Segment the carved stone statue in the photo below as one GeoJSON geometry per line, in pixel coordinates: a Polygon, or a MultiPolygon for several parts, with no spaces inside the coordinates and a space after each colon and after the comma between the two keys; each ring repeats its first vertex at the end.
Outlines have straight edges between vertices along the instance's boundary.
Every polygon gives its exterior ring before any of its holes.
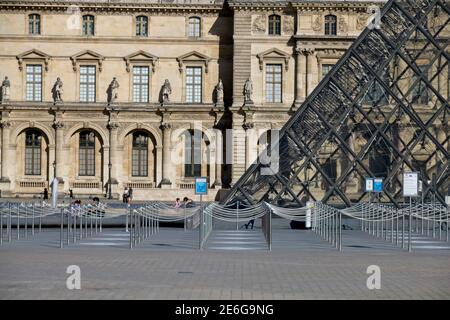
{"type": "Polygon", "coordinates": [[[359,13],[357,16],[356,23],[356,27],[359,31],[360,30],[364,29],[367,25],[368,15],[364,13],[359,13]]]}
{"type": "Polygon", "coordinates": [[[162,98],[163,102],[168,102],[171,100],[169,99],[171,92],[172,94],[171,85],[168,79],[166,79],[163,85],[162,92],[162,98]]]}
{"type": "Polygon", "coordinates": [[[115,77],[114,77],[107,90],[108,102],[108,104],[114,103],[114,102],[118,97],[118,92],[119,84],[115,77]]]}
{"type": "Polygon", "coordinates": [[[339,20],[339,25],[338,23],[339,29],[339,31],[342,33],[346,33],[348,30],[348,26],[345,18],[344,17],[340,17],[339,20]]]}
{"type": "Polygon", "coordinates": [[[251,80],[249,79],[247,79],[244,85],[244,102],[247,102],[252,103],[252,97],[253,85],[251,80]]]}
{"type": "Polygon", "coordinates": [[[5,102],[5,101],[9,101],[10,95],[10,81],[6,75],[5,78],[2,83],[1,90],[1,94],[0,101],[5,102]]]}
{"type": "Polygon", "coordinates": [[[63,83],[59,77],[58,77],[52,89],[52,94],[54,103],[58,102],[62,102],[63,87],[63,83]]]}
{"type": "Polygon", "coordinates": [[[264,33],[266,29],[266,19],[264,15],[257,15],[253,22],[252,29],[252,31],[255,33],[264,33]]]}
{"type": "Polygon", "coordinates": [[[323,23],[322,16],[320,13],[315,14],[313,17],[312,29],[315,31],[321,31],[323,23]]]}
{"type": "Polygon", "coordinates": [[[294,32],[295,28],[295,23],[294,16],[289,16],[289,15],[284,17],[283,31],[287,34],[291,34],[294,32]]]}
{"type": "Polygon", "coordinates": [[[216,87],[216,103],[219,104],[223,104],[223,84],[221,79],[219,79],[219,81],[216,87]]]}

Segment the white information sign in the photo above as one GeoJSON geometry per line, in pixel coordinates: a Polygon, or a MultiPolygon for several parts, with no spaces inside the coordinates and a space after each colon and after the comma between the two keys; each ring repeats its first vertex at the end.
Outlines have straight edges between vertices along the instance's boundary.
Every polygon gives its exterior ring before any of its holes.
{"type": "Polygon", "coordinates": [[[373,182],[374,182],[373,178],[366,178],[365,181],[365,191],[368,192],[372,192],[373,190],[373,182]]]}
{"type": "Polygon", "coordinates": [[[418,188],[419,184],[418,177],[418,173],[416,172],[405,172],[403,175],[403,196],[406,197],[414,197],[418,196],[418,188]]]}

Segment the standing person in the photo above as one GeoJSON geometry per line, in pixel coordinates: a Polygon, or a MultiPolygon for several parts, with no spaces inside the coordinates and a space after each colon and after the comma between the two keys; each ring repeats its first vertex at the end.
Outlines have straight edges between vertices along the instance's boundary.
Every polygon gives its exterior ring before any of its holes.
{"type": "Polygon", "coordinates": [[[48,191],[47,188],[44,188],[43,195],[43,200],[45,201],[49,199],[48,195],[48,191]]]}
{"type": "Polygon", "coordinates": [[[128,202],[128,198],[127,200],[129,192],[128,187],[125,187],[123,193],[123,203],[127,203],[128,202]]]}
{"type": "Polygon", "coordinates": [[[71,189],[69,189],[69,196],[72,201],[73,199],[73,190],[71,189]]]}
{"type": "Polygon", "coordinates": [[[129,187],[128,191],[128,195],[127,199],[129,204],[131,204],[132,199],[133,195],[133,191],[132,187],[129,187]]]}

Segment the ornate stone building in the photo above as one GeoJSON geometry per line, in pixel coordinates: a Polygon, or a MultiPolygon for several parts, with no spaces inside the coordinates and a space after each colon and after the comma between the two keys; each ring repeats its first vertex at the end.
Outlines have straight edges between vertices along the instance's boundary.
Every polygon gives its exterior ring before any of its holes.
{"type": "Polygon", "coordinates": [[[9,77],[2,87],[1,122],[1,175],[0,188],[2,196],[36,196],[57,176],[65,193],[72,189],[76,196],[107,195],[109,184],[114,198],[119,197],[124,187],[133,186],[135,198],[172,200],[176,197],[193,196],[193,176],[209,176],[211,191],[208,196],[213,200],[217,191],[233,184],[256,158],[259,150],[266,144],[265,132],[280,128],[345,51],[366,25],[369,8],[383,5],[384,1],[341,1],[171,0],[83,0],[79,1],[21,0],[5,0],[0,3],[0,78],[9,77]]]}

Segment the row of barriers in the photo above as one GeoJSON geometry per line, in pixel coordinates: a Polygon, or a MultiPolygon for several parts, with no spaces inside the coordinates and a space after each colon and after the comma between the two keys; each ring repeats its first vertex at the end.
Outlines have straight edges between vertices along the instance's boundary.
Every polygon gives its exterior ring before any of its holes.
{"type": "Polygon", "coordinates": [[[288,220],[303,221],[307,227],[338,249],[342,251],[342,221],[343,217],[359,221],[361,230],[397,245],[412,251],[412,236],[414,232],[449,242],[449,208],[439,204],[427,203],[399,208],[380,203],[359,203],[349,208],[339,209],[320,202],[312,203],[300,208],[285,208],[262,202],[252,206],[239,203],[224,205],[216,203],[206,203],[206,205],[181,208],[175,208],[156,200],[135,208],[111,208],[103,204],[96,205],[68,206],[53,208],[43,204],[5,203],[0,204],[0,245],[6,240],[10,242],[14,239],[27,238],[43,231],[44,219],[50,219],[52,223],[59,222],[60,232],[60,248],[66,246],[102,232],[105,220],[112,219],[125,216],[126,229],[129,233],[129,248],[134,248],[147,239],[160,231],[160,223],[171,222],[183,222],[185,229],[198,229],[199,235],[198,249],[203,249],[213,229],[213,219],[239,224],[251,220],[261,219],[262,231],[270,251],[272,244],[272,214],[288,220]]]}

